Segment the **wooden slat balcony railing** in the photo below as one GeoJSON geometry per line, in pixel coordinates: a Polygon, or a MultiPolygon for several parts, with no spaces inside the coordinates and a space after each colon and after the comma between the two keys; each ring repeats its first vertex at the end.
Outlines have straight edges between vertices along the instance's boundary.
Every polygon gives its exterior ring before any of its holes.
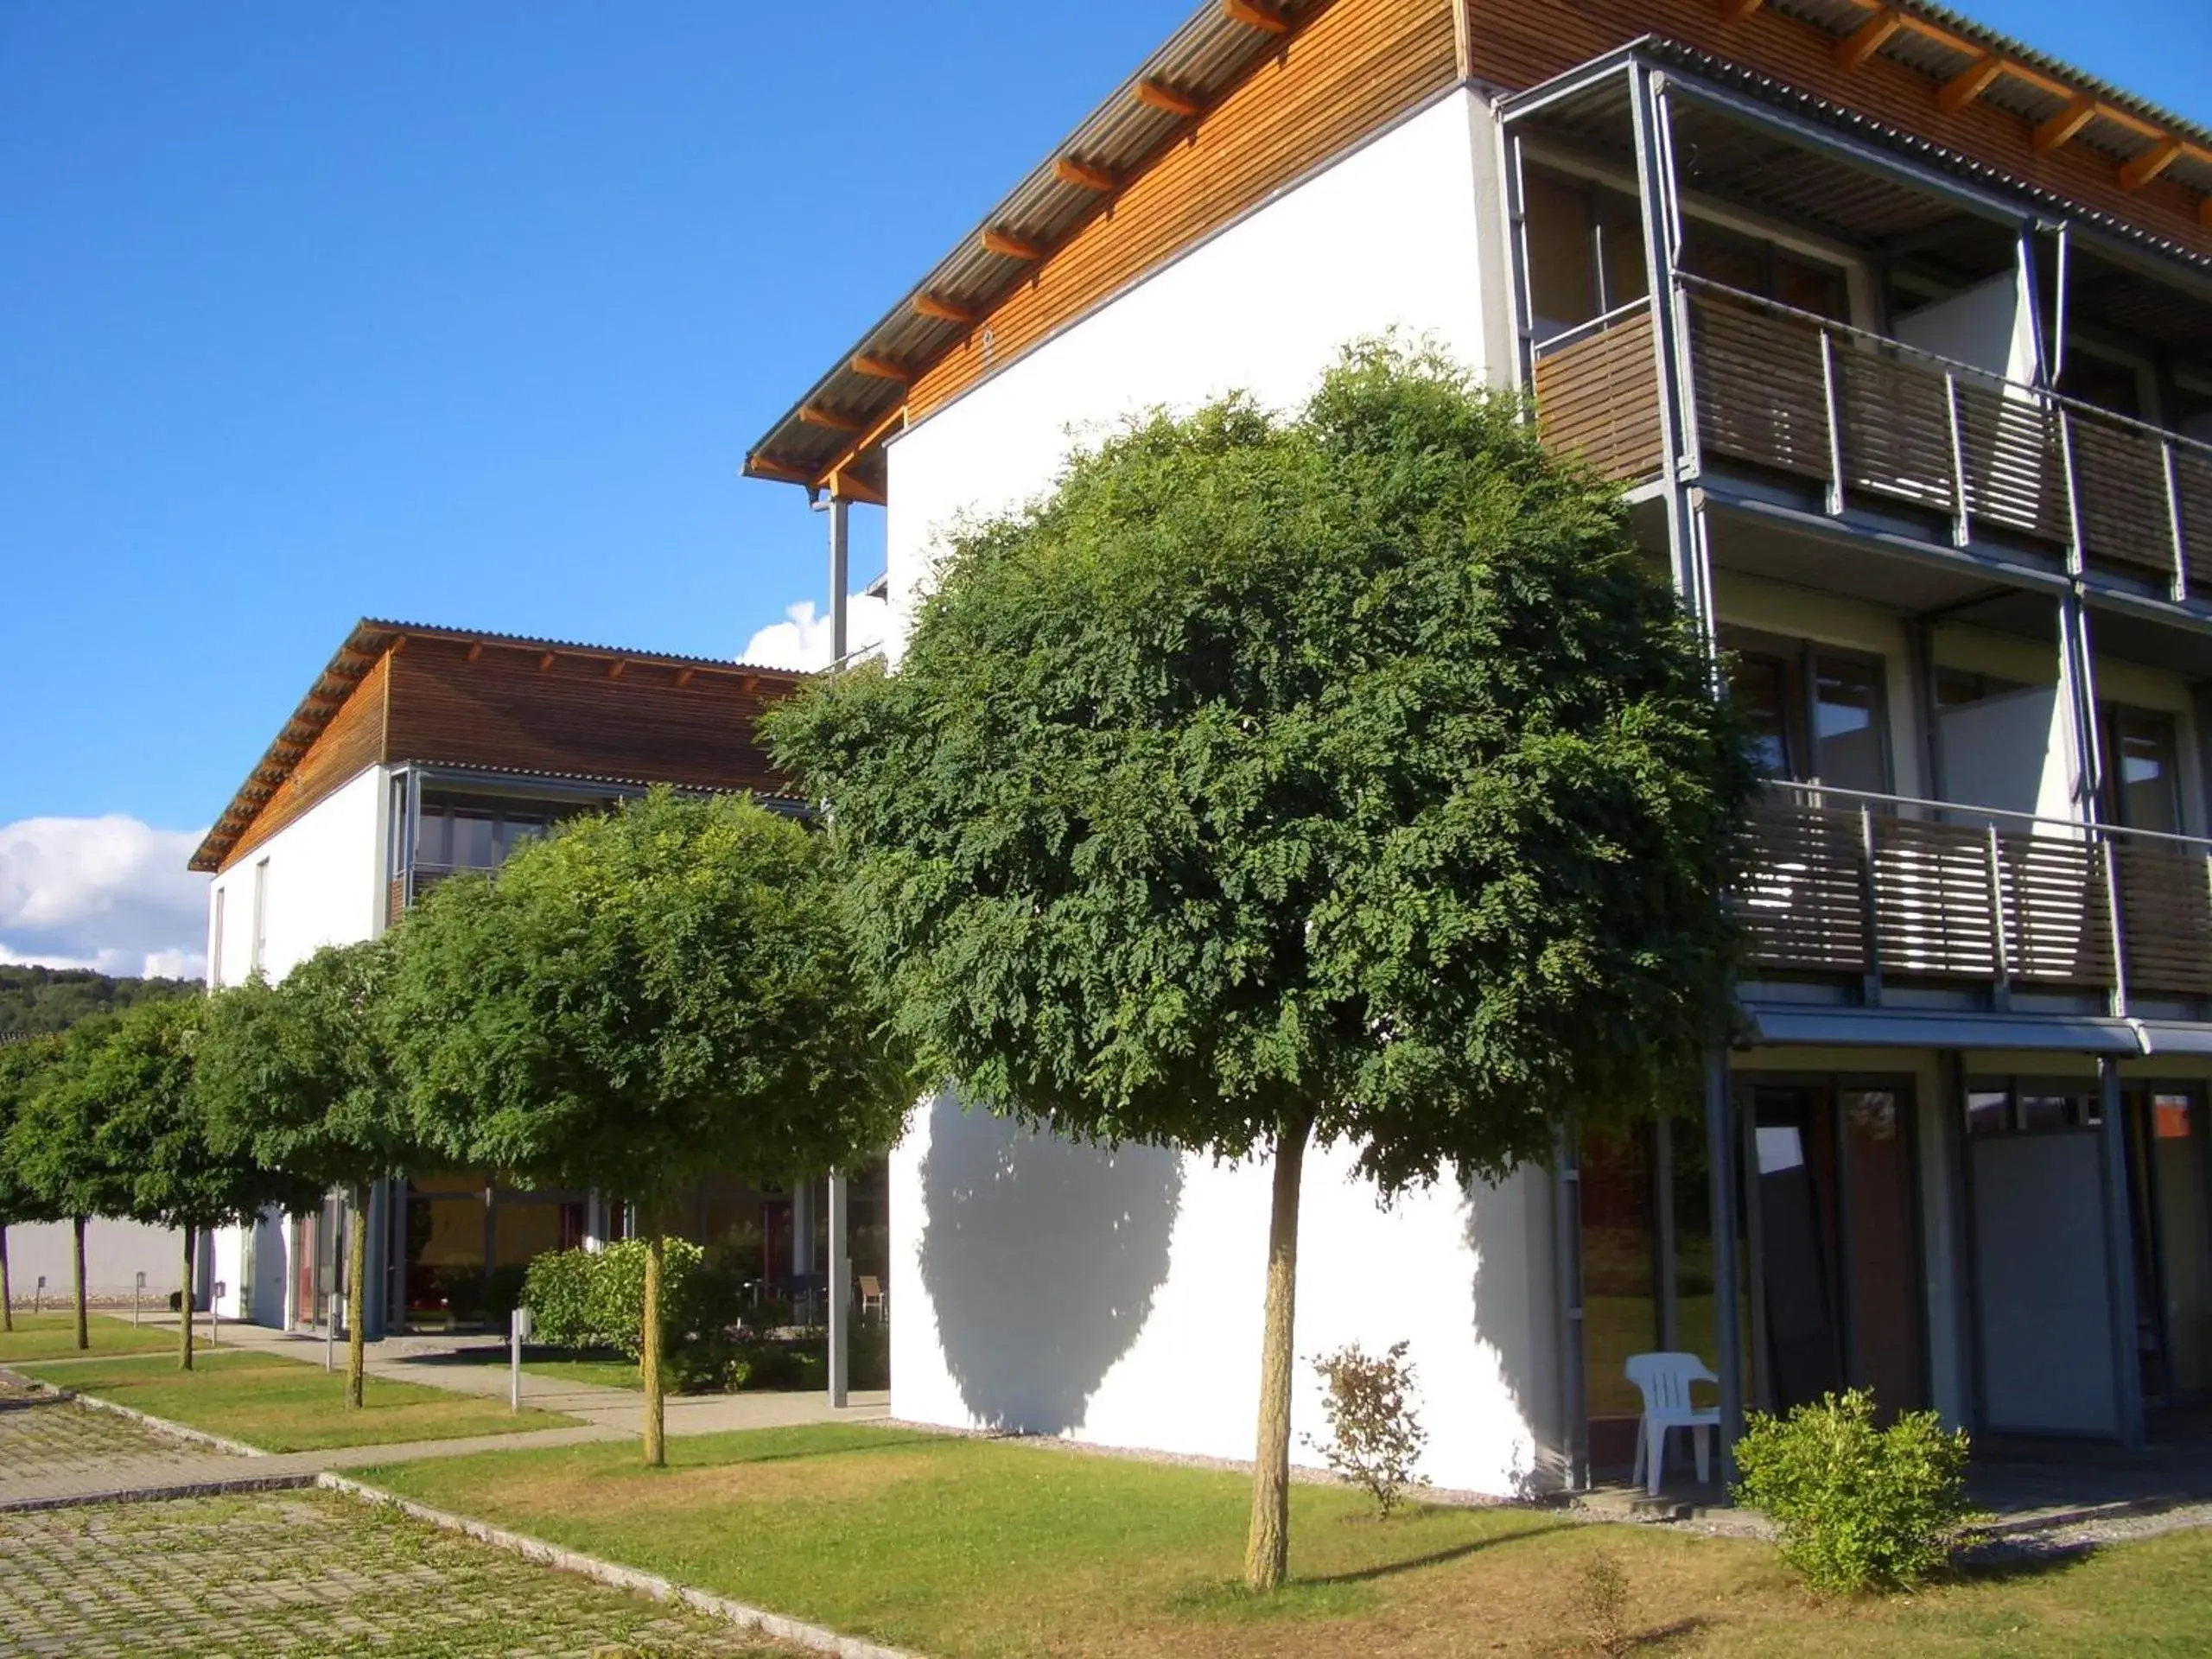
{"type": "Polygon", "coordinates": [[[2212,842],[2037,818],[1974,807],[1777,782],[1770,786],[1754,817],[1752,867],[1738,902],[1755,971],[1881,980],[1974,980],[2006,996],[2014,985],[2185,1000],[2212,997],[2212,842]]]}
{"type": "MultiPolygon", "coordinates": [[[[1860,330],[1685,274],[1676,275],[1699,454],[1796,477],[1823,486],[1832,512],[1852,501],[1915,508],[1947,520],[1957,542],[1990,531],[2186,590],[2212,594],[2212,446],[1860,330]]],[[[1639,301],[1539,346],[1534,373],[1540,429],[1548,444],[1583,456],[1608,477],[1627,484],[1656,476],[1664,462],[1649,304],[1639,301]]]]}

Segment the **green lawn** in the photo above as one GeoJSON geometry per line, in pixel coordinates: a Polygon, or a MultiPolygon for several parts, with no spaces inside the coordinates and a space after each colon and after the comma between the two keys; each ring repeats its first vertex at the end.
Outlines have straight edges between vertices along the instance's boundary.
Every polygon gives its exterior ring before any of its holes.
{"type": "Polygon", "coordinates": [[[1423,1509],[1380,1525],[1342,1488],[1295,1487],[1292,1587],[1259,1604],[1236,1587],[1249,1492],[1241,1476],[893,1430],[838,1426],[671,1440],[668,1470],[645,1470],[632,1446],[606,1445],[480,1455],[370,1470],[364,1478],[388,1489],[841,1630],[939,1655],[1348,1656],[1580,1652],[1575,1591],[1595,1552],[1611,1553],[1627,1574],[1629,1621],[1649,1650],[1719,1654],[2111,1655],[2205,1652],[2212,1584],[2212,1533],[2190,1533],[2008,1574],[1983,1573],[1912,1597],[1818,1606],[1796,1590],[1764,1544],[1640,1528],[1573,1526],[1529,1510],[1423,1509]]]}
{"type": "MultiPolygon", "coordinates": [[[[14,1313],[14,1331],[0,1333],[0,1363],[73,1357],[80,1354],[75,1344],[75,1314],[73,1311],[14,1313]]],[[[141,1327],[95,1313],[88,1319],[87,1333],[91,1346],[86,1357],[176,1351],[180,1336],[174,1328],[141,1327]]],[[[204,1341],[206,1332],[204,1319],[200,1331],[204,1341]]]]}
{"type": "Polygon", "coordinates": [[[637,1364],[618,1356],[601,1357],[532,1357],[525,1346],[523,1370],[528,1375],[568,1382],[620,1389],[642,1389],[642,1382],[637,1364]]]}
{"type": "Polygon", "coordinates": [[[535,1409],[511,1414],[503,1402],[468,1396],[407,1382],[368,1377],[363,1409],[349,1412],[343,1404],[344,1373],[327,1374],[318,1367],[270,1353],[200,1351],[193,1373],[181,1372],[168,1357],[122,1358],[112,1363],[25,1367],[29,1375],[178,1423],[276,1452],[437,1439],[454,1439],[563,1426],[574,1420],[535,1409]]]}

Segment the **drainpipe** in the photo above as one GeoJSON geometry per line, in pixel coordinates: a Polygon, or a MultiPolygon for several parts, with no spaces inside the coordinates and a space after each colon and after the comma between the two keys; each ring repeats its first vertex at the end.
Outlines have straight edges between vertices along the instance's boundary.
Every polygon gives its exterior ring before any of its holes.
{"type": "Polygon", "coordinates": [[[2116,1432],[2122,1445],[2133,1449],[2145,1443],[2123,1101],[2116,1058],[2101,1055],[2098,1064],[2102,1122],[2100,1136],[2108,1291],[2111,1315],[2116,1432]]]}
{"type": "Polygon", "coordinates": [[[1586,1491],[1589,1483],[1584,1344],[1579,1164],[1573,1140],[1565,1128],[1554,1128],[1554,1224],[1562,1421],[1559,1439],[1565,1491],[1586,1491]]]}

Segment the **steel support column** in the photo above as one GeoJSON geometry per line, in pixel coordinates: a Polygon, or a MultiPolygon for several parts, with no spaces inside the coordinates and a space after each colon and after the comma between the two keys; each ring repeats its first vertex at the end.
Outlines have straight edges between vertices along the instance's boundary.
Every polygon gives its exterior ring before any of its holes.
{"type": "Polygon", "coordinates": [[[2116,1432],[2123,1446],[2136,1448],[2145,1442],[2124,1113],[2117,1061],[2108,1057],[2099,1058],[2099,1077],[2102,1121],[2100,1134],[2108,1293],[2110,1306],[2116,1432]]]}
{"type": "Polygon", "coordinates": [[[848,652],[849,601],[849,500],[833,494],[828,509],[829,532],[830,666],[841,665],[848,652]]]}
{"type": "Polygon", "coordinates": [[[1637,61],[1630,73],[1630,111],[1652,321],[1655,371],[1658,385],[1662,448],[1662,486],[1667,505],[1670,566],[1676,591],[1705,632],[1711,630],[1705,582],[1699,567],[1699,536],[1685,485],[1685,474],[1694,474],[1692,415],[1687,404],[1678,321],[1679,299],[1674,279],[1680,240],[1665,111],[1657,72],[1637,61]]]}
{"type": "Polygon", "coordinates": [[[849,1402],[850,1328],[853,1317],[849,1291],[849,1210],[848,1179],[842,1171],[831,1171],[828,1183],[828,1393],[830,1408],[843,1408],[849,1402]]]}
{"type": "Polygon", "coordinates": [[[1589,1483],[1581,1247],[1581,1216],[1579,1160],[1573,1139],[1566,1127],[1554,1128],[1554,1224],[1562,1421],[1559,1440],[1563,1484],[1567,1491],[1586,1491],[1589,1483]]]}
{"type": "Polygon", "coordinates": [[[1709,1173],[1716,1370],[1719,1377],[1719,1476],[1725,1489],[1734,1481],[1733,1447],[1743,1421],[1745,1395],[1738,1258],[1737,1186],[1735,1178],[1737,1138],[1727,1052],[1717,1048],[1708,1055],[1706,1067],[1704,1110],[1709,1173]]]}

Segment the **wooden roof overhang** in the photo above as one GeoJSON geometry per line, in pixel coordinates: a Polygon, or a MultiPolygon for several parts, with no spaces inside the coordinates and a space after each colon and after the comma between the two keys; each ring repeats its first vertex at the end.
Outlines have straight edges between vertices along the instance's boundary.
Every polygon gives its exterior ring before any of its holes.
{"type": "MultiPolygon", "coordinates": [[[[1110,208],[1129,185],[1193,133],[1231,92],[1342,0],[1207,0],[767,430],[747,454],[745,473],[844,498],[880,502],[886,487],[882,445],[909,421],[909,390],[938,362],[969,345],[1000,303],[1032,280],[1060,247],[1110,208]]],[[[2017,117],[2024,157],[2075,148],[2103,156],[2120,191],[2164,209],[2184,199],[2202,239],[2183,241],[2163,231],[2171,211],[2116,213],[2069,201],[2064,207],[2196,261],[2212,257],[2212,132],[1927,0],[1691,0],[1707,20],[1745,24],[1762,11],[1827,37],[1822,51],[1840,73],[1855,73],[1878,60],[1910,68],[1927,83],[1929,108],[1949,115],[1978,103],[2017,117]]],[[[1460,42],[1462,76],[1498,77],[1468,44],[1490,0],[1436,0],[1440,16],[1449,7],[1460,42]]],[[[2019,184],[1986,162],[1968,162],[2012,190],[2019,184]]],[[[1806,90],[1762,76],[1793,96],[1806,90]]],[[[1732,70],[1742,65],[1707,54],[1708,61],[1732,70]]]]}
{"type": "Polygon", "coordinates": [[[316,740],[378,662],[416,638],[462,645],[471,663],[491,652],[524,654],[543,672],[558,661],[578,658],[604,664],[607,678],[617,679],[634,670],[661,674],[679,688],[701,677],[726,677],[747,694],[765,685],[787,689],[807,677],[794,671],[727,660],[620,649],[595,645],[363,618],[317,676],[271,744],[200,843],[187,867],[194,872],[216,873],[269,802],[284,787],[316,740]]]}

